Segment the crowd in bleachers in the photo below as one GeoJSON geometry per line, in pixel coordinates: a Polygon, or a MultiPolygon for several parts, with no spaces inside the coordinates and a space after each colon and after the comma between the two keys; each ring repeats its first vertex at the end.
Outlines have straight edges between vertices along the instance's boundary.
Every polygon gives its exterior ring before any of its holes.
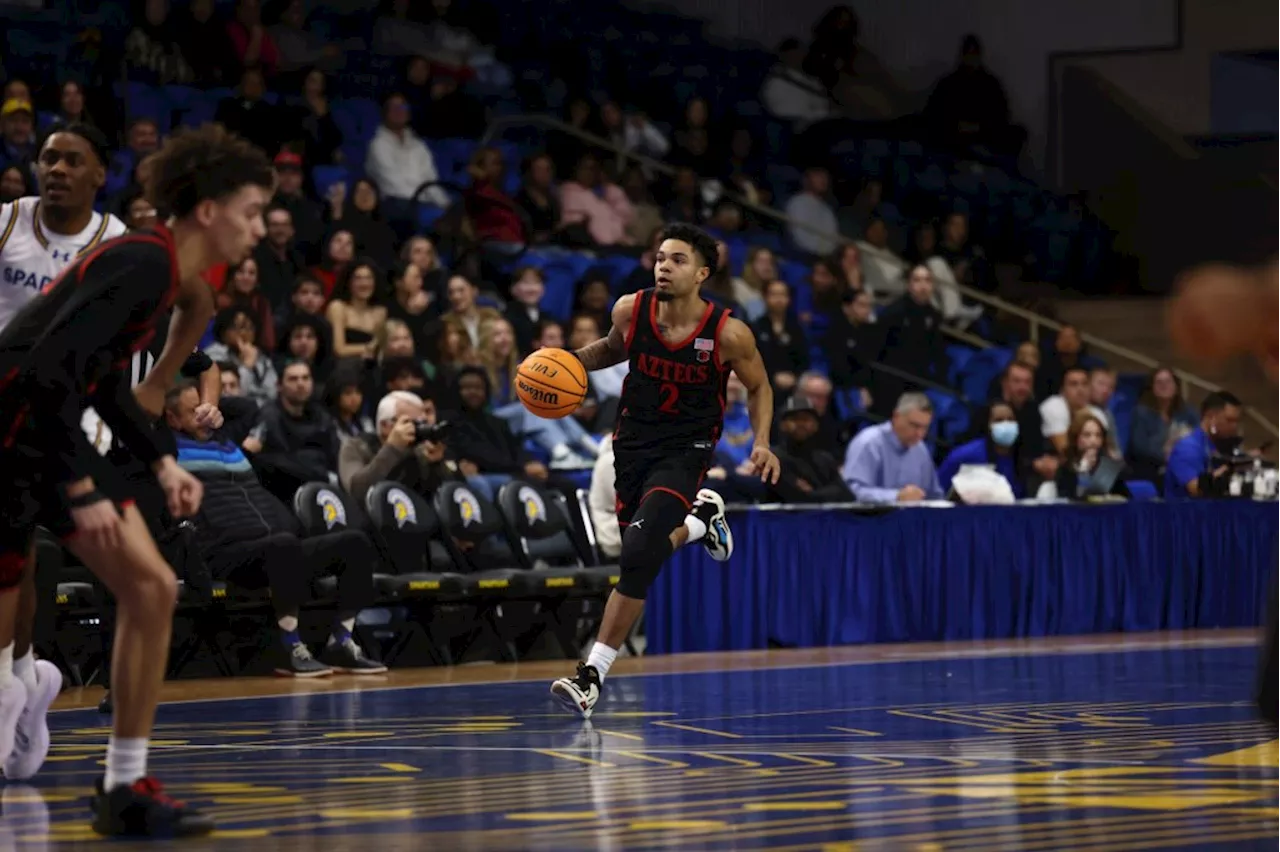
{"type": "MultiPolygon", "coordinates": [[[[1182,408],[1174,374],[1158,370],[1141,389],[1090,357],[1071,328],[1040,349],[963,297],[958,284],[994,293],[1003,266],[1034,280],[1097,280],[1109,258],[1105,232],[1076,199],[1057,198],[1017,174],[1022,138],[974,37],[964,39],[958,69],[939,81],[919,118],[904,121],[894,109],[858,113],[867,91],[848,86],[855,65],[888,103],[891,84],[857,43],[857,19],[840,7],[816,24],[812,43],[783,42],[776,57],[751,50],[725,51],[696,33],[692,52],[664,38],[665,60],[641,34],[665,27],[688,31],[681,18],[598,6],[574,24],[550,3],[405,2],[276,3],[146,0],[117,20],[119,53],[104,48],[97,71],[34,86],[41,22],[11,22],[25,48],[9,56],[0,127],[0,200],[33,192],[30,165],[39,132],[69,121],[94,123],[121,139],[101,202],[136,229],[161,216],[140,193],[139,171],[162,137],[183,125],[219,120],[271,153],[279,179],[264,241],[244,263],[209,271],[219,309],[204,348],[221,369],[223,398],[250,402],[216,437],[229,447],[216,463],[248,477],[285,506],[307,482],[341,486],[358,507],[385,480],[398,481],[429,503],[451,482],[498,503],[504,484],[525,479],[571,501],[589,483],[600,549],[617,550],[606,507],[609,440],[626,365],[592,374],[586,404],[562,421],[534,417],[513,398],[512,376],[521,358],[541,346],[576,348],[605,334],[612,301],[651,283],[656,233],[665,221],[700,222],[719,239],[718,269],[702,291],[751,322],[776,390],[783,481],[771,489],[743,473],[752,435],[740,386],[732,385],[724,432],[708,479],[732,501],[913,500],[945,496],[965,462],[994,464],[1016,496],[1127,493],[1134,479],[1162,488],[1170,442],[1198,420],[1182,408]],[[491,117],[551,111],[584,135],[526,130],[482,142],[491,117]],[[563,36],[612,15],[617,29],[606,53],[594,34],[567,48],[563,36]],[[659,95],[636,71],[698,60],[659,95]],[[957,328],[986,336],[991,349],[953,342],[957,328]],[[721,61],[723,74],[699,87],[697,68],[721,61]]],[[[488,538],[445,536],[462,565],[484,565],[488,538]]],[[[170,399],[170,425],[182,430],[184,397],[170,399]]],[[[188,434],[195,453],[213,437],[188,434]]]]}

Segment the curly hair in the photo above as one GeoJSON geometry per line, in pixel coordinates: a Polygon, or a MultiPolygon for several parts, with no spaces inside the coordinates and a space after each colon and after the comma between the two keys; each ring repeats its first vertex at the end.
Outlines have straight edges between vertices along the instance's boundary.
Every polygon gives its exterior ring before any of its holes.
{"type": "Polygon", "coordinates": [[[718,251],[716,240],[704,230],[693,225],[685,223],[673,223],[662,229],[658,240],[659,244],[668,239],[681,241],[690,245],[698,256],[699,263],[709,269],[708,279],[716,274],[718,266],[718,251]]]}
{"type": "Polygon", "coordinates": [[[201,202],[222,199],[247,186],[256,185],[269,191],[274,188],[275,176],[270,161],[261,150],[217,124],[207,124],[198,128],[181,130],[168,137],[159,151],[148,158],[147,198],[158,208],[178,217],[187,217],[201,202]]]}

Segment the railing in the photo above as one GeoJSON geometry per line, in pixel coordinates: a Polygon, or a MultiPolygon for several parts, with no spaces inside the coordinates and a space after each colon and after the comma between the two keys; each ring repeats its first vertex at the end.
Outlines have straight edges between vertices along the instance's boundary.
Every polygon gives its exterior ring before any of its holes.
{"type": "MultiPolygon", "coordinates": [[[[487,144],[509,127],[538,127],[574,136],[598,148],[611,151],[625,160],[631,160],[654,172],[674,177],[676,169],[669,164],[622,149],[609,140],[584,131],[553,117],[540,115],[501,116],[491,122],[481,141],[487,144]]],[[[1063,328],[1064,324],[984,292],[957,283],[956,288],[965,298],[1007,315],[1017,317],[1028,324],[1030,341],[1039,343],[1042,329],[1056,333],[1063,328]]],[[[779,210],[754,203],[739,194],[727,191],[723,195],[746,210],[786,225],[842,244],[854,242],[845,236],[828,232],[800,221],[792,220],[779,210]]],[[[1163,365],[1142,353],[1082,332],[1080,338],[1094,350],[1122,359],[1149,370],[1163,365]]],[[[1183,370],[1174,369],[1185,390],[1196,388],[1208,393],[1222,391],[1222,387],[1183,370]]],[[[1277,426],[1252,407],[1245,412],[1272,436],[1280,436],[1277,426]]],[[[969,343],[978,338],[955,330],[951,335],[969,343]]]]}

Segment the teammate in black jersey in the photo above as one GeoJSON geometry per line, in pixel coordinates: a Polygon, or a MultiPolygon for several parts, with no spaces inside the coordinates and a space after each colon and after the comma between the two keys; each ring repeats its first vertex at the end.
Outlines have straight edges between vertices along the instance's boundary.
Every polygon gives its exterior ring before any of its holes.
{"type": "Polygon", "coordinates": [[[733,544],[720,495],[700,487],[722,429],[728,376],[732,370],[748,389],[748,406],[755,437],[749,462],[764,481],[777,482],[780,463],[769,447],[774,396],[750,327],[699,296],[699,287],[715,270],[717,251],[714,239],[693,225],[674,224],[662,231],[654,269],[655,287],[622,297],[613,308],[610,335],[575,352],[590,372],[630,359],[630,371],[624,383],[614,441],[617,516],[623,532],[619,583],[608,600],[598,636],[586,662],[579,664],[576,676],[555,680],[550,690],[564,705],[589,718],[610,666],[642,612],[649,588],[672,551],[690,541],[701,542],[713,558],[722,562],[731,556],[733,544]]]}
{"type": "Polygon", "coordinates": [[[124,368],[154,336],[157,319],[171,308],[176,311],[168,343],[154,371],[161,382],[176,375],[213,313],[212,295],[199,273],[215,264],[242,261],[266,232],[261,215],[275,182],[270,164],[261,152],[215,125],[172,136],[154,158],[148,189],[152,202],[172,213],[168,225],[108,242],[77,260],[0,333],[0,465],[10,478],[3,505],[6,523],[0,531],[0,591],[0,608],[7,607],[12,626],[12,589],[18,582],[33,527],[42,525],[63,538],[67,547],[105,583],[119,604],[111,677],[116,706],[104,777],[93,800],[94,828],[100,834],[145,836],[203,834],[213,829],[210,820],[163,794],[158,783],[146,775],[147,747],[166,664],[177,587],[175,575],[160,555],[122,475],[93,449],[81,428],[81,409],[90,404],[135,457],[152,468],[175,518],[196,513],[203,495],[199,481],[176,465],[172,434],[154,429],[138,403],[124,368]]]}

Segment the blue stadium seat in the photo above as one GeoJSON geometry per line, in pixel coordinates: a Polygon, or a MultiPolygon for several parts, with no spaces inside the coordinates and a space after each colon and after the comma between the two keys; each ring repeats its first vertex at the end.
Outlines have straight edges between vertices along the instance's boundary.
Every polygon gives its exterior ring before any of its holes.
{"type": "Polygon", "coordinates": [[[988,397],[989,388],[993,379],[1002,372],[1013,357],[1014,353],[1012,349],[1001,347],[993,347],[976,352],[966,364],[960,375],[960,388],[963,395],[972,401],[985,401],[988,397]]]}
{"type": "Polygon", "coordinates": [[[1131,498],[1135,501],[1152,501],[1158,499],[1159,494],[1155,485],[1151,482],[1144,480],[1126,480],[1125,485],[1130,490],[1131,498]]]}
{"type": "Polygon", "coordinates": [[[598,264],[609,269],[611,277],[611,284],[615,289],[634,271],[641,265],[637,259],[623,255],[608,255],[599,259],[598,264]]]}
{"type": "Polygon", "coordinates": [[[146,118],[156,122],[163,134],[171,128],[172,110],[162,90],[144,83],[128,82],[126,83],[116,83],[114,87],[116,95],[124,102],[124,109],[127,120],[146,118]]]}
{"type": "Polygon", "coordinates": [[[832,401],[837,416],[843,422],[848,422],[865,413],[865,409],[862,404],[860,389],[856,388],[838,388],[833,392],[832,401]]]}
{"type": "Polygon", "coordinates": [[[960,344],[952,344],[945,347],[949,366],[947,380],[948,384],[955,386],[960,385],[960,376],[965,366],[977,351],[972,347],[960,344]]]}
{"type": "Polygon", "coordinates": [[[947,440],[955,440],[968,432],[970,418],[968,408],[965,404],[952,395],[934,390],[929,390],[925,393],[934,406],[934,422],[936,426],[937,435],[947,440]]]}

